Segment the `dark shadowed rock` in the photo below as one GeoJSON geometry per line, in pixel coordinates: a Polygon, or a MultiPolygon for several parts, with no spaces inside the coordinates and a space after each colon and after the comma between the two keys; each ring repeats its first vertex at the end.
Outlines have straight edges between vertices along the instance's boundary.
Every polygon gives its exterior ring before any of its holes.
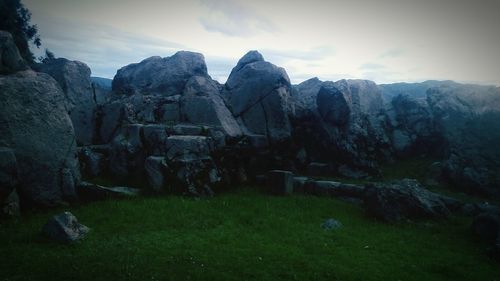
{"type": "Polygon", "coordinates": [[[0,31],[0,74],[7,74],[16,72],[24,70],[28,68],[27,65],[21,56],[14,42],[12,35],[8,32],[4,31],[0,31]]]}
{"type": "Polygon", "coordinates": [[[9,196],[19,183],[19,177],[16,156],[15,158],[14,150],[4,147],[0,147],[0,202],[2,202],[9,196]]]}
{"type": "Polygon", "coordinates": [[[242,132],[238,124],[225,104],[220,94],[221,89],[217,82],[214,81],[209,78],[200,76],[193,76],[187,83],[180,101],[180,108],[183,120],[195,124],[221,127],[226,134],[232,137],[240,136],[242,132]]]}
{"type": "Polygon", "coordinates": [[[266,135],[272,141],[281,141],[290,138],[291,133],[290,123],[288,117],[288,104],[290,96],[291,87],[290,82],[285,70],[263,60],[254,58],[259,57],[256,52],[248,52],[238,63],[231,73],[225,85],[227,100],[234,116],[241,121],[248,131],[248,134],[266,135]]]}
{"type": "Polygon", "coordinates": [[[75,216],[69,212],[64,212],[53,217],[43,226],[42,233],[48,238],[52,240],[57,242],[68,243],[72,243],[82,239],[86,236],[90,229],[84,225],[80,224],[75,216]]]}
{"type": "Polygon", "coordinates": [[[36,66],[36,70],[51,75],[60,85],[66,97],[66,103],[75,131],[77,143],[81,145],[91,145],[96,137],[96,114],[97,106],[90,78],[91,70],[86,64],[78,61],[72,61],[62,58],[49,60],[36,66]]]}
{"type": "Polygon", "coordinates": [[[346,125],[350,118],[351,111],[348,103],[348,99],[344,95],[333,83],[329,83],[322,86],[319,91],[317,97],[317,103],[318,111],[323,119],[328,122],[335,126],[342,126],[346,125]]]}
{"type": "Polygon", "coordinates": [[[450,212],[442,198],[438,195],[423,188],[416,180],[404,179],[404,180],[387,183],[370,184],[365,187],[364,198],[364,206],[367,214],[376,218],[389,222],[394,222],[406,219],[439,218],[447,216],[450,212]]]}
{"type": "Polygon", "coordinates": [[[142,141],[143,129],[143,125],[139,124],[131,124],[122,127],[121,132],[113,140],[110,147],[109,168],[110,172],[114,175],[122,177],[133,176],[141,174],[144,161],[146,157],[146,152],[142,141]]]}
{"type": "Polygon", "coordinates": [[[495,212],[491,211],[489,212],[484,212],[476,216],[472,224],[472,229],[475,234],[482,239],[491,243],[496,243],[498,238],[500,234],[500,212],[495,212]]]}
{"type": "Polygon", "coordinates": [[[0,146],[8,147],[14,150],[19,170],[19,176],[20,184],[18,190],[21,199],[40,205],[52,205],[62,199],[62,170],[67,168],[76,184],[79,180],[79,171],[76,150],[76,142],[73,127],[65,106],[65,97],[56,81],[47,74],[25,71],[7,76],[0,76],[0,138],[0,146]]]}
{"type": "Polygon", "coordinates": [[[211,151],[213,147],[210,141],[207,137],[201,136],[188,136],[171,136],[167,138],[166,147],[166,156],[168,160],[181,159],[191,159],[208,158],[211,151]]]}
{"type": "Polygon", "coordinates": [[[317,96],[323,84],[323,82],[316,77],[307,80],[299,84],[294,86],[294,90],[292,94],[295,104],[295,114],[300,118],[306,115],[311,114],[317,111],[317,96]]]}
{"type": "Polygon", "coordinates": [[[78,195],[81,200],[87,202],[95,201],[97,200],[112,199],[127,198],[136,196],[140,194],[140,190],[135,188],[121,186],[107,187],[87,182],[82,181],[77,188],[78,195]]]}
{"type": "Polygon", "coordinates": [[[84,147],[79,149],[78,153],[80,162],[80,166],[82,173],[86,176],[91,178],[96,177],[102,174],[106,167],[106,156],[104,153],[96,151],[91,147],[84,147]]]}
{"type": "Polygon", "coordinates": [[[165,174],[168,168],[164,157],[152,156],[146,158],[144,166],[146,174],[147,179],[152,189],[157,192],[162,191],[165,187],[166,182],[165,178],[165,174]]]}
{"type": "Polygon", "coordinates": [[[270,193],[277,195],[290,195],[293,191],[294,187],[293,178],[293,173],[289,171],[274,170],[267,172],[267,185],[270,193]]]}
{"type": "Polygon", "coordinates": [[[9,218],[16,217],[20,215],[20,202],[19,197],[16,190],[14,188],[4,199],[0,200],[0,218],[4,217],[9,218]]]}
{"type": "Polygon", "coordinates": [[[112,88],[115,93],[130,95],[136,93],[169,96],[178,95],[182,94],[182,92],[188,79],[193,76],[201,76],[208,77],[207,69],[204,58],[202,54],[184,51],[180,51],[170,57],[163,58],[159,57],[151,57],[142,61],[139,63],[131,64],[120,69],[118,71],[112,82],[112,88]]]}
{"type": "Polygon", "coordinates": [[[357,185],[351,184],[347,184],[339,182],[329,181],[307,181],[305,188],[305,192],[314,195],[324,197],[348,197],[361,198],[363,194],[364,188],[365,187],[357,185]]]}

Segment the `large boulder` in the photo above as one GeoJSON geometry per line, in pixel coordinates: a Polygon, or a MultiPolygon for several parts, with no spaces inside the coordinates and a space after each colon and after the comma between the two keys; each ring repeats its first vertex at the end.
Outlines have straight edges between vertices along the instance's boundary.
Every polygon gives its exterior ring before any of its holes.
{"type": "Polygon", "coordinates": [[[66,99],[67,108],[69,112],[75,131],[77,143],[80,145],[88,145],[93,143],[96,137],[96,114],[97,106],[90,76],[91,72],[90,68],[84,63],[77,61],[72,61],[62,58],[48,60],[36,66],[36,70],[51,75],[60,85],[65,95],[66,99]]]}
{"type": "Polygon", "coordinates": [[[193,76],[187,83],[180,101],[180,110],[182,115],[182,119],[193,124],[197,124],[221,127],[226,134],[232,137],[238,137],[242,132],[238,124],[225,104],[223,99],[220,94],[221,91],[220,86],[217,82],[209,78],[201,76],[193,76]]]}
{"type": "Polygon", "coordinates": [[[442,134],[447,143],[446,155],[447,159],[443,166],[445,177],[456,187],[471,191],[499,196],[500,192],[500,149],[497,144],[500,143],[500,95],[500,88],[491,86],[463,85],[458,84],[429,89],[427,93],[427,101],[432,112],[438,129],[442,134]]]}
{"type": "Polygon", "coordinates": [[[294,186],[293,177],[293,173],[289,171],[276,170],[268,171],[267,178],[267,183],[269,190],[269,192],[275,195],[289,195],[293,192],[294,186]]]}
{"type": "Polygon", "coordinates": [[[376,173],[376,161],[386,157],[390,142],[385,130],[385,116],[383,103],[379,89],[375,83],[365,80],[341,80],[336,82],[323,82],[317,96],[317,108],[319,117],[313,116],[306,126],[297,126],[299,132],[306,131],[302,133],[314,138],[314,141],[303,141],[310,144],[306,148],[309,155],[329,156],[317,160],[335,159],[340,165],[345,164],[352,166],[351,170],[360,169],[376,173]]]}
{"type": "Polygon", "coordinates": [[[185,51],[179,51],[170,57],[162,58],[157,56],[146,59],[139,63],[131,64],[120,69],[118,71],[112,82],[112,88],[115,93],[130,95],[135,93],[167,96],[180,95],[182,92],[188,79],[195,75],[200,76],[208,77],[207,68],[202,54],[185,51]]]}
{"type": "Polygon", "coordinates": [[[316,77],[314,77],[303,82],[297,85],[294,85],[292,93],[293,101],[295,104],[295,115],[297,118],[301,118],[305,116],[310,115],[317,111],[317,101],[316,103],[317,96],[324,82],[323,82],[316,77]]]}
{"type": "Polygon", "coordinates": [[[8,74],[27,69],[27,65],[21,56],[18,49],[15,44],[13,38],[11,34],[5,31],[0,31],[0,74],[8,74]]]}
{"type": "Polygon", "coordinates": [[[386,110],[390,124],[392,133],[391,138],[393,148],[396,153],[401,156],[413,155],[417,153],[431,153],[441,145],[442,137],[435,123],[431,110],[425,100],[417,99],[407,95],[398,95],[392,99],[386,110]]]}
{"type": "Polygon", "coordinates": [[[447,216],[450,212],[447,206],[448,200],[423,188],[416,180],[404,179],[404,180],[385,183],[370,184],[365,187],[363,200],[366,213],[378,219],[389,222],[395,222],[407,219],[440,218],[447,216]]]}
{"type": "Polygon", "coordinates": [[[285,70],[270,63],[263,60],[262,56],[257,51],[251,51],[239,60],[238,64],[232,71],[225,85],[226,95],[230,108],[235,116],[248,131],[247,133],[252,134],[264,135],[274,142],[278,142],[290,138],[291,134],[291,129],[288,114],[288,110],[291,88],[290,80],[285,70]]]}
{"type": "Polygon", "coordinates": [[[65,97],[56,81],[47,74],[26,71],[6,76],[0,76],[0,138],[0,146],[8,147],[14,150],[19,170],[19,177],[20,183],[18,191],[21,199],[40,205],[51,205],[61,200],[63,196],[62,188],[71,189],[68,185],[74,184],[79,181],[79,171],[76,150],[76,141],[72,123],[65,106],[65,97]]]}

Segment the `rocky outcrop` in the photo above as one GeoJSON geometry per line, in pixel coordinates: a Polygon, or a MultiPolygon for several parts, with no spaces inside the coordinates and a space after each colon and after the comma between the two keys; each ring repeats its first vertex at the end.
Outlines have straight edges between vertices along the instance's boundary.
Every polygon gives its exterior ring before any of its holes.
{"type": "Polygon", "coordinates": [[[76,142],[73,127],[65,105],[66,99],[57,82],[47,74],[25,71],[6,76],[0,76],[0,140],[0,146],[8,147],[14,150],[19,170],[19,178],[20,182],[18,191],[22,200],[40,205],[51,205],[63,199],[63,194],[71,193],[75,185],[79,180],[79,171],[76,153],[76,142]]]}
{"type": "Polygon", "coordinates": [[[93,144],[96,138],[96,123],[97,105],[90,77],[91,71],[87,65],[78,61],[72,61],[62,58],[48,60],[36,66],[36,70],[51,75],[60,85],[66,97],[66,105],[72,121],[75,131],[77,143],[80,145],[88,145],[93,144]]]}
{"type": "Polygon", "coordinates": [[[447,143],[446,155],[447,159],[444,163],[443,167],[446,178],[455,186],[464,189],[489,194],[500,194],[500,150],[497,145],[500,141],[500,91],[499,87],[468,85],[460,85],[429,89],[427,101],[432,111],[439,130],[443,135],[447,143]]]}
{"type": "Polygon", "coordinates": [[[291,129],[288,114],[288,100],[290,99],[291,87],[289,78],[285,70],[265,61],[259,53],[255,51],[251,51],[239,60],[238,64],[232,71],[225,85],[225,94],[232,113],[245,128],[247,134],[266,135],[271,142],[279,142],[290,138],[291,134],[291,129]]]}
{"type": "Polygon", "coordinates": [[[27,65],[21,56],[18,49],[15,44],[13,38],[11,34],[5,31],[0,31],[0,75],[5,74],[13,73],[15,72],[24,70],[28,68],[27,65]]]}
{"type": "Polygon", "coordinates": [[[132,95],[138,93],[144,95],[151,95],[172,96],[181,95],[187,81],[193,76],[199,76],[208,77],[207,68],[202,54],[184,51],[180,51],[170,57],[162,58],[157,56],[148,58],[138,63],[129,65],[119,69],[112,83],[112,88],[115,93],[119,94],[132,95]]]}
{"type": "Polygon", "coordinates": [[[418,100],[412,97],[405,95],[399,95],[392,99],[391,103],[387,106],[386,111],[388,116],[390,126],[392,147],[398,156],[410,156],[425,153],[432,153],[442,147],[444,141],[435,121],[432,112],[425,100],[418,100]]]}
{"type": "Polygon", "coordinates": [[[370,184],[365,187],[364,194],[364,206],[367,214],[383,221],[392,222],[400,221],[406,219],[439,218],[443,218],[451,213],[446,204],[456,204],[455,200],[448,200],[423,188],[416,180],[404,179],[404,180],[387,183],[370,184]]]}
{"type": "Polygon", "coordinates": [[[207,77],[197,76],[193,76],[187,83],[180,99],[180,111],[182,115],[182,120],[186,120],[190,123],[219,127],[221,127],[228,136],[235,137],[240,136],[242,132],[238,124],[229,110],[226,106],[223,99],[220,94],[221,90],[221,86],[216,82],[207,77]]]}

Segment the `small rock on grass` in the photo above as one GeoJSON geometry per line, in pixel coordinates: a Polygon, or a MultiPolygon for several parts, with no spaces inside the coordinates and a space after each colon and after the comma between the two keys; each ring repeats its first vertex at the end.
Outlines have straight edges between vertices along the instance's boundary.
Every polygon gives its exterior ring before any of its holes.
{"type": "Polygon", "coordinates": [[[42,232],[45,236],[51,240],[64,243],[72,243],[82,239],[86,236],[90,229],[86,226],[79,223],[77,219],[71,212],[65,212],[54,216],[43,226],[42,232]]]}

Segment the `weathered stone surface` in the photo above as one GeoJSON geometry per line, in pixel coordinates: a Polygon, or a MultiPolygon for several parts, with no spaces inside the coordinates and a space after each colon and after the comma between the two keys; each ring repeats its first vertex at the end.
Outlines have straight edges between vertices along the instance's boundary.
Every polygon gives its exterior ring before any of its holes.
{"type": "Polygon", "coordinates": [[[166,182],[165,174],[168,168],[164,157],[152,156],[146,158],[144,167],[145,169],[147,179],[152,189],[157,192],[164,190],[166,182]]]}
{"type": "Polygon", "coordinates": [[[144,144],[148,155],[164,155],[166,150],[166,141],[168,136],[167,133],[167,126],[163,125],[155,124],[147,125],[143,126],[144,144]]]}
{"type": "Polygon", "coordinates": [[[111,143],[109,161],[109,170],[114,175],[122,177],[133,176],[141,174],[142,169],[146,155],[143,143],[142,144],[143,125],[137,124],[132,124],[121,127],[121,133],[116,136],[111,143]]]}
{"type": "Polygon", "coordinates": [[[110,97],[112,91],[111,86],[112,80],[110,79],[98,77],[91,77],[91,81],[93,92],[94,99],[97,105],[101,105],[105,104],[110,97]]]}
{"type": "Polygon", "coordinates": [[[96,114],[97,106],[90,77],[91,71],[87,65],[78,61],[72,61],[62,58],[49,60],[36,66],[36,70],[51,75],[60,85],[66,97],[66,104],[74,127],[77,143],[80,145],[89,145],[93,143],[96,137],[96,114]]]}
{"type": "Polygon", "coordinates": [[[4,147],[0,147],[0,202],[2,202],[9,196],[19,183],[19,177],[18,172],[17,161],[13,150],[9,148],[4,147]]]}
{"type": "Polygon", "coordinates": [[[293,192],[296,193],[304,193],[305,189],[305,186],[309,180],[309,178],[305,177],[293,177],[293,192]]]}
{"type": "Polygon", "coordinates": [[[488,211],[490,212],[484,212],[476,216],[472,224],[472,229],[475,235],[476,235],[482,239],[491,243],[496,242],[500,234],[500,212],[488,211]]]}
{"type": "Polygon", "coordinates": [[[182,157],[173,159],[167,163],[170,170],[170,174],[174,175],[171,181],[175,191],[178,191],[184,194],[194,196],[213,196],[214,194],[213,187],[218,184],[221,180],[218,170],[211,158],[198,158],[190,156],[191,157],[182,157]]]}
{"type": "Polygon", "coordinates": [[[447,216],[450,212],[444,201],[440,196],[425,189],[415,180],[406,179],[387,183],[370,184],[366,186],[364,194],[364,205],[367,214],[376,218],[389,222],[399,221],[405,219],[440,218],[447,216]]]}
{"type": "Polygon", "coordinates": [[[254,134],[265,135],[272,141],[281,141],[290,138],[291,134],[290,123],[288,117],[288,102],[290,98],[291,87],[290,82],[285,70],[270,63],[262,60],[258,53],[254,51],[246,54],[238,63],[231,73],[225,85],[227,99],[234,116],[241,121],[248,131],[247,134],[254,134]]]}
{"type": "Polygon", "coordinates": [[[65,107],[65,98],[56,81],[47,74],[25,71],[6,76],[0,76],[0,138],[0,146],[8,147],[14,150],[19,170],[20,184],[18,190],[22,200],[41,205],[52,205],[62,199],[62,170],[68,168],[76,184],[79,180],[79,171],[76,150],[76,142],[73,127],[65,107]]]}
{"type": "Polygon", "coordinates": [[[21,56],[14,42],[12,35],[8,32],[0,30],[0,74],[7,74],[16,72],[24,70],[28,68],[27,65],[21,56]]]}
{"type": "Polygon", "coordinates": [[[92,201],[108,199],[112,199],[133,197],[140,194],[140,190],[135,188],[120,186],[111,187],[107,187],[83,181],[78,185],[77,190],[79,198],[83,201],[92,201]]]}
{"type": "Polygon", "coordinates": [[[137,93],[155,95],[172,96],[181,94],[189,78],[196,75],[201,76],[208,77],[207,68],[202,54],[184,51],[180,51],[170,57],[163,58],[159,57],[151,57],[135,64],[131,64],[120,69],[118,71],[112,82],[112,88],[116,93],[129,95],[137,93]]]}
{"type": "Polygon", "coordinates": [[[204,125],[221,127],[226,134],[232,137],[240,136],[242,132],[238,124],[225,104],[220,94],[221,90],[220,85],[216,82],[207,77],[198,76],[194,76],[189,79],[184,90],[183,95],[180,100],[181,112],[184,120],[191,123],[204,125]]]}
{"type": "Polygon", "coordinates": [[[91,178],[96,177],[102,174],[106,168],[106,155],[100,152],[92,147],[84,147],[79,149],[78,153],[80,162],[80,166],[82,173],[86,176],[91,178]]]}
{"type": "Polygon", "coordinates": [[[271,193],[275,195],[290,195],[293,191],[294,184],[293,181],[293,173],[289,171],[273,170],[268,172],[267,177],[267,185],[271,193]]]}
{"type": "Polygon", "coordinates": [[[4,199],[0,200],[0,218],[4,217],[9,218],[16,217],[20,215],[20,202],[19,197],[16,190],[12,190],[10,194],[5,197],[4,199]]]}
{"type": "Polygon", "coordinates": [[[69,212],[64,212],[53,217],[44,225],[42,231],[44,235],[48,238],[57,242],[68,243],[72,243],[82,239],[86,236],[90,229],[84,225],[80,224],[75,216],[69,212]]]}
{"type": "Polygon", "coordinates": [[[213,147],[208,138],[203,136],[182,136],[171,136],[167,138],[166,147],[166,156],[168,160],[181,159],[193,159],[208,158],[209,154],[213,147]]]}

